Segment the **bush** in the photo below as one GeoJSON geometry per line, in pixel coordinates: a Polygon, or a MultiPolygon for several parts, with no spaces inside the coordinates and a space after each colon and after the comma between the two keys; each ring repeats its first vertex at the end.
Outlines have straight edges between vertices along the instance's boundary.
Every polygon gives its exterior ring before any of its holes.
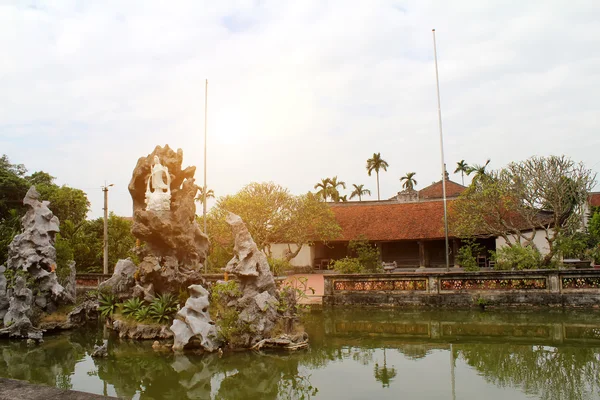
{"type": "Polygon", "coordinates": [[[536,269],[541,265],[542,257],[539,251],[535,248],[531,246],[523,246],[519,243],[516,243],[511,246],[502,247],[497,249],[495,253],[492,253],[492,257],[496,263],[495,270],[513,270],[536,269]]]}
{"type": "Polygon", "coordinates": [[[364,272],[372,273],[381,271],[382,267],[380,260],[380,252],[376,245],[370,243],[363,236],[357,240],[350,241],[348,247],[350,251],[357,255],[356,257],[364,272]]]}
{"type": "Polygon", "coordinates": [[[576,232],[568,236],[560,236],[556,244],[557,249],[562,255],[565,258],[581,259],[582,260],[586,258],[587,249],[593,247],[594,242],[593,241],[592,235],[582,232],[576,232]]]}
{"type": "Polygon", "coordinates": [[[278,276],[286,272],[287,271],[293,270],[293,266],[291,264],[289,260],[283,259],[268,257],[268,262],[271,268],[271,270],[274,276],[278,276]]]}
{"type": "Polygon", "coordinates": [[[138,322],[142,322],[150,319],[150,309],[147,305],[143,305],[135,312],[134,317],[134,319],[138,322]]]}
{"type": "Polygon", "coordinates": [[[122,314],[126,316],[132,317],[136,317],[135,316],[139,310],[143,305],[143,303],[141,299],[136,297],[128,300],[123,303],[122,310],[122,314]]]}
{"type": "Polygon", "coordinates": [[[178,303],[176,298],[170,293],[166,293],[161,295],[160,294],[153,299],[149,307],[149,315],[152,320],[160,324],[167,323],[171,322],[174,316],[177,311],[177,307],[178,303]]]}
{"type": "Polygon", "coordinates": [[[345,257],[345,258],[338,260],[332,261],[332,267],[336,272],[344,274],[351,274],[364,273],[365,270],[360,262],[358,258],[345,257]]]}
{"type": "Polygon", "coordinates": [[[476,257],[479,254],[484,250],[483,246],[482,246],[471,239],[467,239],[462,242],[463,244],[458,251],[457,258],[459,265],[463,267],[467,271],[479,271],[480,269],[476,257]]]}
{"type": "Polygon", "coordinates": [[[110,293],[100,293],[98,310],[103,317],[108,317],[112,316],[117,309],[119,304],[118,300],[114,294],[110,293]]]}

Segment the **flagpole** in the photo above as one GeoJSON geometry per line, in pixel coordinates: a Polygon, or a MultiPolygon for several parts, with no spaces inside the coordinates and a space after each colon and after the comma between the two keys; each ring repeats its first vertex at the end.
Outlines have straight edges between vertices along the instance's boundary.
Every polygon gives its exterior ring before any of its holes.
{"type": "MultiPolygon", "coordinates": [[[[206,202],[207,198],[207,103],[208,85],[208,81],[206,78],[205,83],[205,107],[204,136],[204,172],[203,195],[203,212],[204,230],[204,234],[207,234],[207,206],[206,202]]],[[[208,259],[206,259],[204,263],[204,271],[206,275],[207,269],[208,259]]]]}
{"type": "Polygon", "coordinates": [[[446,264],[446,271],[449,271],[449,250],[448,227],[447,209],[446,190],[446,172],[444,156],[444,152],[442,128],[441,106],[439,84],[438,66],[437,59],[436,40],[435,29],[432,29],[433,39],[434,54],[436,79],[438,110],[438,115],[440,139],[441,158],[442,178],[443,205],[444,211],[445,244],[446,264]]]}

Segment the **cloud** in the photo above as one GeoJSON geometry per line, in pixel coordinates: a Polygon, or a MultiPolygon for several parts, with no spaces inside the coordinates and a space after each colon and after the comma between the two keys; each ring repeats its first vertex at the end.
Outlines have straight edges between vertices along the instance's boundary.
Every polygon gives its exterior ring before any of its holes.
{"type": "Polygon", "coordinates": [[[0,85],[0,152],[33,170],[45,170],[58,177],[59,182],[86,189],[92,203],[92,217],[101,215],[103,182],[115,183],[110,192],[110,208],[121,215],[130,215],[131,204],[126,187],[137,159],[165,143],[184,150],[184,164],[198,166],[197,180],[202,181],[203,147],[204,78],[209,78],[208,127],[208,184],[218,196],[233,193],[251,181],[276,181],[296,193],[307,192],[322,178],[335,175],[348,183],[364,183],[376,199],[375,178],[366,176],[365,163],[373,152],[380,152],[391,168],[381,175],[382,199],[400,190],[399,176],[416,170],[420,188],[440,178],[439,137],[431,29],[436,27],[446,160],[450,172],[461,158],[476,164],[491,158],[493,168],[534,155],[566,154],[591,166],[600,161],[596,94],[600,91],[600,42],[599,11],[592,1],[521,3],[466,1],[458,3],[410,1],[330,2],[247,1],[211,2],[190,0],[171,3],[157,1],[80,3],[76,2],[0,2],[0,85]]]}

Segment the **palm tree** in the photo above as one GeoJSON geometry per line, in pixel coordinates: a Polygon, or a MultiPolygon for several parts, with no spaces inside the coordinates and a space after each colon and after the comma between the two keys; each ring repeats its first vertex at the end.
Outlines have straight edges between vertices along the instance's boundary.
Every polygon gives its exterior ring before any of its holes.
{"type": "Polygon", "coordinates": [[[331,182],[330,178],[324,178],[326,179],[321,179],[321,182],[317,183],[314,187],[314,189],[320,189],[316,194],[321,197],[326,201],[329,196],[331,182]]]}
{"type": "Polygon", "coordinates": [[[486,175],[486,168],[490,162],[491,160],[492,159],[487,159],[486,163],[483,165],[475,164],[472,166],[468,168],[467,175],[474,173],[474,176],[472,182],[475,182],[482,178],[482,177],[486,175]]]}
{"type": "Polygon", "coordinates": [[[367,162],[366,168],[369,176],[371,176],[372,171],[376,171],[377,180],[377,184],[378,200],[380,200],[380,195],[379,174],[379,170],[382,169],[386,172],[389,165],[386,161],[381,158],[380,153],[374,153],[372,158],[368,159],[367,162]]]}
{"type": "Polygon", "coordinates": [[[414,189],[414,185],[418,184],[414,177],[416,174],[416,172],[410,172],[405,175],[405,176],[400,178],[400,182],[404,181],[403,185],[402,186],[408,191],[413,191],[414,189]]]}
{"type": "Polygon", "coordinates": [[[457,163],[457,167],[454,172],[455,173],[461,172],[462,184],[464,187],[464,176],[465,172],[468,176],[470,166],[466,163],[464,159],[458,162],[457,163]]]}
{"type": "Polygon", "coordinates": [[[329,179],[329,180],[332,190],[333,193],[337,193],[337,194],[339,198],[339,193],[338,186],[341,186],[344,190],[346,187],[346,183],[343,181],[338,181],[338,180],[337,176],[333,176],[335,177],[329,179]]]}
{"type": "Polygon", "coordinates": [[[352,193],[350,195],[350,199],[357,197],[359,198],[359,201],[362,201],[362,195],[367,195],[365,194],[371,195],[371,193],[369,189],[364,189],[364,185],[363,184],[357,185],[358,184],[353,184],[354,189],[352,193]]]}
{"type": "MultiPolygon", "coordinates": [[[[202,187],[200,187],[198,192],[198,196],[194,200],[200,203],[203,204],[204,198],[204,188],[202,187]]],[[[212,198],[216,197],[214,196],[214,192],[212,189],[208,189],[206,193],[206,199],[212,198]]]]}

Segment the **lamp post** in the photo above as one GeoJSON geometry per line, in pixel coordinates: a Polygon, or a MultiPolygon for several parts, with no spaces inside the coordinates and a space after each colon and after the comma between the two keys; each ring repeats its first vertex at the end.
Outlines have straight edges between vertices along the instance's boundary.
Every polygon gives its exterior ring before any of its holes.
{"type": "MultiPolygon", "coordinates": [[[[204,172],[203,195],[203,213],[204,233],[206,236],[207,232],[207,219],[206,215],[207,211],[206,199],[207,193],[207,101],[208,85],[208,81],[206,78],[205,83],[205,107],[204,136],[204,172]]],[[[204,272],[206,275],[207,271],[208,258],[206,258],[204,262],[204,272]]]]}
{"type": "Polygon", "coordinates": [[[436,75],[437,98],[438,108],[438,116],[440,139],[441,158],[442,178],[442,184],[444,216],[445,242],[445,251],[446,271],[449,272],[449,250],[448,227],[447,211],[446,188],[446,171],[444,157],[444,151],[442,129],[441,104],[440,98],[438,70],[437,59],[436,42],[435,29],[432,29],[434,50],[435,67],[436,75]]]}
{"type": "Polygon", "coordinates": [[[101,187],[104,193],[104,215],[103,238],[103,272],[105,275],[108,274],[108,188],[115,185],[113,184],[105,185],[101,187]]]}

